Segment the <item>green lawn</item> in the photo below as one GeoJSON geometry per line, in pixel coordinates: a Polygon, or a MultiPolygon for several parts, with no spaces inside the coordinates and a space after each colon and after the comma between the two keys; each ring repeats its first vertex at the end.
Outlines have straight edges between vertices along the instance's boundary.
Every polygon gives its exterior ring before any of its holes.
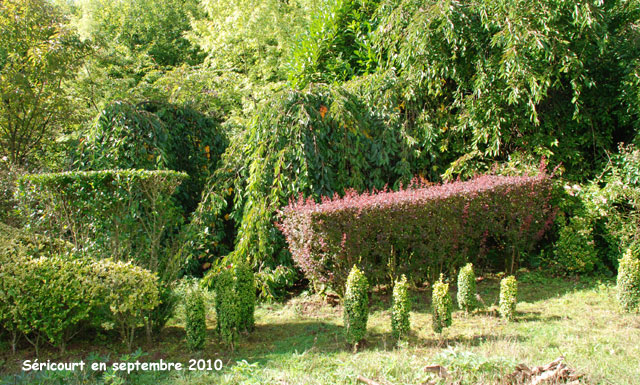
{"type": "MultiPolygon", "coordinates": [[[[542,365],[564,355],[566,364],[585,374],[585,383],[602,384],[635,384],[640,377],[640,315],[619,314],[616,307],[614,281],[591,283],[594,279],[577,281],[544,278],[535,273],[520,277],[518,313],[517,322],[506,323],[497,317],[498,279],[488,278],[479,283],[478,288],[488,307],[466,317],[460,310],[454,313],[453,325],[440,339],[432,330],[428,302],[429,290],[414,292],[415,306],[411,315],[412,333],[409,341],[396,348],[392,341],[390,327],[389,296],[378,292],[373,296],[366,344],[355,354],[346,346],[342,334],[342,307],[325,304],[316,296],[302,294],[283,304],[261,304],[256,311],[257,330],[247,336],[241,336],[233,351],[216,342],[214,312],[210,312],[210,339],[205,351],[195,354],[186,351],[180,322],[176,320],[168,326],[155,344],[142,347],[143,354],[140,360],[186,362],[191,358],[223,360],[223,369],[219,371],[157,373],[141,372],[125,376],[112,373],[77,373],[67,376],[63,383],[156,384],[355,384],[358,374],[384,384],[423,384],[435,376],[422,370],[426,365],[440,363],[452,374],[447,383],[475,384],[480,383],[498,383],[519,363],[542,365]]],[[[113,362],[128,358],[114,352],[122,349],[117,342],[94,341],[94,346],[103,345],[89,357],[90,346],[77,344],[63,357],[54,351],[47,351],[43,360],[72,361],[81,358],[88,360],[108,357],[113,362]]],[[[14,356],[4,352],[0,357],[3,373],[17,373],[23,359],[32,359],[33,352],[27,349],[14,356]]],[[[59,383],[60,374],[45,373],[38,376],[6,374],[6,383],[59,383]]]]}

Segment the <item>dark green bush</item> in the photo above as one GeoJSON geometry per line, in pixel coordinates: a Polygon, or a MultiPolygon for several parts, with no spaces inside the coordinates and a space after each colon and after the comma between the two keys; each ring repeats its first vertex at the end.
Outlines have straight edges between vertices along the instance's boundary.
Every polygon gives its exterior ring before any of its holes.
{"type": "Polygon", "coordinates": [[[632,251],[632,249],[628,249],[624,256],[620,259],[619,264],[617,280],[617,299],[622,309],[627,312],[640,312],[640,259],[632,251]]]}
{"type": "Polygon", "coordinates": [[[469,263],[459,271],[457,286],[458,291],[457,294],[457,299],[459,308],[467,313],[473,310],[476,305],[476,289],[475,274],[473,270],[473,264],[469,263]]]}
{"type": "Polygon", "coordinates": [[[203,348],[206,342],[206,318],[204,300],[200,287],[195,286],[188,290],[185,297],[185,303],[184,307],[185,311],[185,328],[187,345],[190,350],[199,350],[203,348]]]}
{"type": "Polygon", "coordinates": [[[182,219],[181,212],[172,195],[181,182],[187,178],[186,174],[172,171],[116,170],[73,172],[26,175],[17,181],[17,195],[22,215],[32,230],[70,241],[78,251],[96,258],[112,258],[116,260],[134,260],[136,264],[160,274],[163,280],[170,280],[178,274],[179,266],[175,265],[174,257],[168,248],[173,243],[171,239],[182,219]]]}
{"type": "Polygon", "coordinates": [[[215,277],[214,285],[217,326],[218,333],[224,343],[233,347],[239,328],[239,322],[237,296],[235,290],[235,285],[233,271],[229,268],[220,271],[215,277]]]}
{"type": "Polygon", "coordinates": [[[141,169],[152,170],[161,169],[185,172],[191,177],[176,190],[176,196],[187,214],[195,209],[208,176],[216,169],[220,157],[227,145],[227,140],[216,119],[202,114],[192,109],[166,103],[148,102],[135,105],[124,102],[113,102],[104,109],[95,120],[87,135],[87,139],[80,143],[77,165],[85,170],[126,169],[141,169]]]}
{"type": "Polygon", "coordinates": [[[366,333],[368,317],[368,293],[369,285],[367,279],[363,273],[354,265],[347,280],[345,293],[343,301],[343,316],[346,338],[348,343],[354,345],[358,344],[364,337],[366,333]]]}
{"type": "Polygon", "coordinates": [[[406,338],[411,328],[410,321],[411,301],[409,297],[407,280],[406,276],[402,275],[401,279],[395,281],[393,292],[393,299],[391,319],[392,335],[394,339],[398,340],[406,338]]]}
{"type": "Polygon", "coordinates": [[[500,285],[499,310],[501,316],[509,321],[515,319],[516,312],[517,298],[517,281],[514,276],[510,276],[501,280],[500,285]]]}
{"type": "Polygon", "coordinates": [[[453,306],[451,297],[449,293],[449,284],[444,282],[444,276],[441,274],[440,278],[437,282],[433,284],[432,295],[432,323],[434,331],[439,334],[447,327],[451,326],[452,320],[452,310],[453,306]]]}
{"type": "Polygon", "coordinates": [[[239,263],[234,266],[235,278],[235,289],[237,304],[238,327],[240,331],[253,331],[255,322],[254,317],[256,294],[255,278],[253,271],[247,264],[239,263]]]}

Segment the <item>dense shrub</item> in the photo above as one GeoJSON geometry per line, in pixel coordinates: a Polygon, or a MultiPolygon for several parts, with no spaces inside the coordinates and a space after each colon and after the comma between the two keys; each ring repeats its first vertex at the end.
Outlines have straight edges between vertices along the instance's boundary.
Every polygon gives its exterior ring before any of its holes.
{"type": "Polygon", "coordinates": [[[595,245],[595,241],[593,235],[593,224],[589,217],[579,217],[577,216],[570,219],[567,224],[561,225],[558,234],[558,239],[555,244],[553,262],[562,267],[561,270],[569,274],[581,274],[594,272],[600,262],[595,245]]]}
{"type": "Polygon", "coordinates": [[[499,311],[501,316],[507,320],[513,320],[515,316],[517,301],[517,282],[515,276],[508,276],[510,277],[503,278],[500,283],[499,311]]]}
{"type": "Polygon", "coordinates": [[[87,258],[62,257],[53,255],[48,257],[30,258],[14,254],[11,258],[0,264],[0,324],[10,332],[14,349],[18,334],[22,335],[37,348],[42,340],[46,341],[64,350],[67,342],[88,324],[109,329],[117,327],[128,346],[132,346],[135,329],[143,325],[146,313],[158,305],[157,276],[139,267],[126,263],[103,260],[97,261],[87,258]]]}
{"type": "Polygon", "coordinates": [[[449,183],[432,187],[407,189],[402,191],[358,194],[349,191],[344,198],[325,199],[320,205],[311,200],[292,202],[282,211],[280,227],[286,237],[294,260],[314,283],[329,284],[338,291],[345,280],[349,267],[356,262],[361,263],[364,271],[373,282],[384,282],[389,280],[388,265],[413,280],[433,280],[443,271],[454,271],[469,261],[478,265],[487,264],[487,250],[499,255],[499,264],[507,259],[507,268],[512,268],[520,253],[531,251],[553,221],[554,211],[550,205],[551,181],[547,175],[541,174],[535,177],[516,177],[484,176],[465,182],[449,183]]]}
{"type": "Polygon", "coordinates": [[[67,253],[72,250],[73,245],[66,241],[34,233],[25,229],[21,229],[10,226],[0,222],[0,264],[17,256],[31,258],[37,258],[41,256],[53,256],[67,253]]]}
{"type": "Polygon", "coordinates": [[[216,119],[202,114],[188,107],[182,107],[166,103],[147,102],[134,105],[124,102],[113,102],[104,109],[95,120],[87,135],[86,140],[80,143],[80,152],[76,165],[85,170],[126,169],[144,169],[149,170],[162,169],[186,172],[190,177],[177,189],[176,194],[185,212],[191,212],[195,209],[207,178],[217,166],[220,157],[227,145],[227,140],[216,119]]]}
{"type": "Polygon", "coordinates": [[[235,289],[238,315],[238,325],[239,331],[252,331],[254,328],[254,315],[256,296],[256,292],[255,279],[253,271],[246,263],[239,263],[234,266],[235,280],[235,289]]]}
{"type": "Polygon", "coordinates": [[[223,342],[233,348],[233,346],[239,327],[238,306],[233,273],[231,269],[223,269],[217,275],[214,282],[215,298],[215,304],[217,324],[217,330],[223,342]]]}
{"type": "Polygon", "coordinates": [[[8,331],[19,332],[37,349],[42,339],[65,351],[66,344],[79,330],[79,324],[89,318],[98,298],[95,285],[90,284],[89,262],[80,260],[68,260],[58,257],[42,257],[33,259],[24,257],[15,257],[12,261],[0,264],[0,310],[3,314],[2,321],[8,331]]]}
{"type": "Polygon", "coordinates": [[[411,302],[409,296],[406,276],[403,275],[400,280],[396,280],[393,289],[393,299],[391,319],[392,334],[394,339],[398,340],[407,337],[411,327],[410,320],[411,302]]]}
{"type": "Polygon", "coordinates": [[[452,320],[452,311],[453,305],[451,297],[449,293],[449,284],[444,282],[444,278],[442,274],[438,281],[433,284],[432,295],[432,323],[434,331],[439,334],[447,327],[451,326],[452,320]]]}
{"type": "Polygon", "coordinates": [[[343,301],[343,315],[346,338],[348,343],[354,345],[361,341],[365,337],[368,318],[368,293],[369,285],[366,277],[358,267],[354,265],[347,279],[345,294],[343,301]]]}
{"type": "Polygon", "coordinates": [[[100,312],[104,319],[100,320],[104,328],[115,328],[120,334],[124,342],[130,350],[133,345],[136,329],[145,325],[145,321],[151,311],[159,305],[159,291],[157,274],[127,262],[106,260],[92,262],[89,275],[100,292],[99,297],[104,311],[100,312]]]}
{"type": "Polygon", "coordinates": [[[97,258],[112,258],[116,260],[134,260],[136,264],[161,274],[161,278],[167,280],[176,274],[178,269],[170,255],[165,254],[166,246],[170,245],[169,237],[174,233],[181,220],[180,210],[172,196],[178,186],[188,175],[172,171],[108,170],[107,171],[73,172],[26,175],[18,180],[16,196],[20,203],[21,213],[32,230],[71,241],[76,249],[97,258]]]}
{"type": "Polygon", "coordinates": [[[640,312],[640,260],[629,248],[619,263],[617,282],[617,299],[622,309],[627,312],[640,312]]]}
{"type": "Polygon", "coordinates": [[[200,287],[195,286],[186,292],[184,308],[185,310],[185,328],[187,345],[190,350],[199,350],[203,348],[206,342],[206,318],[204,300],[200,287]]]}
{"type": "Polygon", "coordinates": [[[469,263],[459,271],[457,286],[458,291],[457,294],[457,299],[459,308],[467,313],[473,310],[476,305],[476,289],[475,274],[473,270],[473,264],[469,263]]]}

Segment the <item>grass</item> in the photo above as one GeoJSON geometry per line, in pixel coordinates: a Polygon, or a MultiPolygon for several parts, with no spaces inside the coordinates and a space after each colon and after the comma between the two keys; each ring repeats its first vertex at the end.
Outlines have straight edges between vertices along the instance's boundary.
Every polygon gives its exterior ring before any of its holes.
{"type": "Polygon", "coordinates": [[[51,350],[40,360],[69,361],[84,359],[119,361],[126,360],[187,362],[191,359],[222,359],[222,371],[141,372],[124,375],[117,373],[41,373],[32,376],[20,372],[21,360],[34,358],[31,350],[23,349],[15,357],[6,352],[0,355],[1,370],[6,383],[59,383],[64,376],[64,383],[147,384],[355,384],[358,374],[385,384],[421,384],[437,377],[422,370],[427,365],[437,363],[445,366],[451,375],[448,383],[473,384],[502,383],[505,375],[513,370],[516,364],[543,365],[563,355],[567,364],[584,374],[584,384],[633,384],[640,378],[640,315],[618,313],[613,281],[549,279],[531,272],[520,277],[519,298],[516,322],[507,323],[496,315],[499,279],[488,277],[478,284],[478,290],[488,306],[469,315],[456,310],[452,326],[440,337],[432,332],[428,290],[414,290],[414,310],[411,314],[412,334],[406,342],[396,347],[391,337],[389,295],[379,292],[373,296],[365,346],[355,353],[344,343],[341,307],[325,304],[318,296],[301,294],[284,304],[261,304],[256,311],[256,329],[252,334],[241,336],[233,351],[217,342],[212,311],[209,321],[209,340],[203,352],[195,353],[186,352],[182,325],[177,319],[164,330],[154,345],[142,346],[142,352],[122,358],[122,346],[108,338],[100,349],[95,348],[99,343],[72,346],[64,357],[51,350]]]}

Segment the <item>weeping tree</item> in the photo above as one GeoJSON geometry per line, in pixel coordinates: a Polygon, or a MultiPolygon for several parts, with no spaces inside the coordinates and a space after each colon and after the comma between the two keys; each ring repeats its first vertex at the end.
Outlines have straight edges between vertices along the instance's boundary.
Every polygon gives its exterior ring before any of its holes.
{"type": "Polygon", "coordinates": [[[234,139],[222,158],[222,163],[213,176],[192,219],[189,232],[190,236],[184,250],[187,258],[196,269],[205,262],[223,267],[227,262],[219,258],[226,255],[230,258],[250,262],[255,267],[293,266],[283,237],[275,225],[277,211],[300,194],[318,199],[322,196],[341,194],[348,188],[360,190],[406,185],[417,172],[418,156],[416,141],[404,131],[388,124],[382,113],[373,110],[355,93],[342,87],[315,86],[303,91],[288,91],[278,94],[253,118],[244,132],[234,139]]]}

